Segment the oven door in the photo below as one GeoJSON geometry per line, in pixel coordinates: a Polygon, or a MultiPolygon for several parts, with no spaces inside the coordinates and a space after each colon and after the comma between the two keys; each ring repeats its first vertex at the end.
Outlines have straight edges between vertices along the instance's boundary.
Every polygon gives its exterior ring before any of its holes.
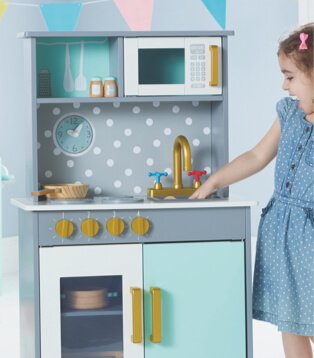
{"type": "Polygon", "coordinates": [[[41,323],[41,358],[90,358],[97,357],[120,358],[143,358],[142,329],[142,303],[139,299],[142,291],[142,246],[138,243],[133,245],[100,245],[52,247],[40,248],[40,301],[41,323]],[[137,299],[132,293],[135,287],[137,291],[137,299]],[[136,328],[133,322],[137,319],[136,328]]]}
{"type": "Polygon", "coordinates": [[[125,93],[126,96],[170,95],[183,95],[185,90],[185,38],[181,37],[155,38],[150,38],[124,38],[124,61],[125,93]]]}

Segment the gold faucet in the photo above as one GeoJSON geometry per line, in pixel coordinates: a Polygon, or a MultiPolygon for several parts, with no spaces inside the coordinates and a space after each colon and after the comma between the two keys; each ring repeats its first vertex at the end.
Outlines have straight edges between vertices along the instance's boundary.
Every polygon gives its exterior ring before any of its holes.
{"type": "Polygon", "coordinates": [[[186,137],[181,135],[176,137],[173,147],[173,188],[178,189],[183,188],[182,179],[182,157],[181,153],[183,152],[183,165],[184,171],[191,171],[191,152],[189,143],[186,137]]]}
{"type": "Polygon", "coordinates": [[[147,192],[147,196],[150,197],[183,196],[189,196],[197,189],[194,187],[188,187],[184,188],[182,182],[182,153],[183,155],[183,167],[184,171],[191,171],[191,152],[189,143],[186,137],[182,135],[178,135],[175,140],[173,147],[173,186],[168,188],[163,188],[159,182],[157,186],[155,182],[154,188],[149,188],[147,192]]]}

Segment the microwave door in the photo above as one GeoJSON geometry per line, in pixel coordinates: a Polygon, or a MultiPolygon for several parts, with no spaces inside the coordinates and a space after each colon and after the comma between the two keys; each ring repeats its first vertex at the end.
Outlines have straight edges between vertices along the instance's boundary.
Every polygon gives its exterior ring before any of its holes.
{"type": "MultiPolygon", "coordinates": [[[[130,66],[125,62],[125,87],[127,95],[152,96],[175,95],[183,95],[185,88],[185,51],[184,38],[137,38],[133,44],[133,50],[128,52],[132,54],[131,59],[133,70],[127,68],[130,66]]],[[[129,57],[125,57],[127,58],[129,62],[129,57]]]]}
{"type": "Polygon", "coordinates": [[[186,80],[185,85],[185,95],[218,95],[222,94],[222,74],[221,41],[221,37],[191,37],[189,38],[185,38],[185,76],[186,80]]]}

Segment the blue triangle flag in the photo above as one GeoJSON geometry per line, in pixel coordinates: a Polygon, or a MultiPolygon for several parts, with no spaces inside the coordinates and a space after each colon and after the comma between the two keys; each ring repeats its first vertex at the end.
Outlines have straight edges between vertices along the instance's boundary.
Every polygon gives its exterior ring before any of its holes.
{"type": "Polygon", "coordinates": [[[40,4],[40,9],[46,23],[47,27],[49,31],[74,31],[81,11],[81,3],[47,3],[45,4],[40,4]]]}
{"type": "Polygon", "coordinates": [[[202,1],[209,11],[213,16],[221,27],[225,30],[226,22],[226,0],[202,0],[202,1]]]}

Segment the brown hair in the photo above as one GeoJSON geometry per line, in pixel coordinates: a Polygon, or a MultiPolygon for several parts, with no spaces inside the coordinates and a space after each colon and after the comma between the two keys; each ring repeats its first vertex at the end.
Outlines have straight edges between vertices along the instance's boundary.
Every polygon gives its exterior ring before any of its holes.
{"type": "Polygon", "coordinates": [[[278,56],[282,54],[291,59],[300,70],[310,76],[313,74],[314,63],[313,62],[313,46],[314,38],[313,40],[314,30],[314,23],[309,23],[304,25],[288,35],[288,37],[284,39],[279,42],[279,46],[277,54],[278,56]],[[309,36],[306,41],[307,49],[298,49],[301,43],[300,36],[301,33],[305,33],[309,36]]]}

